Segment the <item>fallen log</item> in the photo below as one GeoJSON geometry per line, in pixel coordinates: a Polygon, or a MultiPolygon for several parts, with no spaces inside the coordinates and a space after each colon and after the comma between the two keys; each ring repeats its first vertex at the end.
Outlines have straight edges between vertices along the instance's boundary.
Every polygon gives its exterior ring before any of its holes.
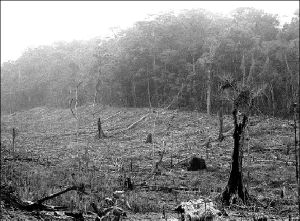
{"type": "Polygon", "coordinates": [[[61,206],[55,206],[40,204],[29,201],[24,201],[20,199],[16,196],[12,195],[12,194],[1,191],[1,201],[2,199],[5,203],[21,210],[30,211],[38,210],[51,211],[63,210],[67,209],[67,207],[61,206]]]}
{"type": "Polygon", "coordinates": [[[117,133],[112,134],[114,135],[118,135],[116,134],[122,133],[133,128],[140,122],[146,118],[150,113],[149,113],[145,115],[141,117],[141,118],[130,125],[128,127],[116,132],[117,133]]]}
{"type": "Polygon", "coordinates": [[[66,189],[57,193],[51,195],[43,198],[35,202],[29,201],[25,201],[21,200],[18,196],[13,194],[14,193],[10,191],[6,191],[7,188],[3,187],[1,187],[1,200],[2,200],[6,203],[14,207],[22,210],[31,211],[37,210],[42,211],[40,210],[49,211],[64,210],[68,207],[62,206],[54,206],[41,204],[44,202],[48,200],[58,196],[69,191],[74,190],[78,191],[82,193],[87,194],[84,190],[84,186],[82,185],[78,185],[80,186],[73,186],[66,189]]]}
{"type": "Polygon", "coordinates": [[[143,116],[137,121],[133,123],[124,130],[129,130],[136,126],[136,125],[147,117],[150,113],[147,114],[143,116]]]}
{"type": "Polygon", "coordinates": [[[78,186],[73,186],[66,189],[57,193],[51,195],[41,199],[36,202],[39,204],[43,203],[43,202],[56,197],[64,193],[68,192],[72,190],[75,190],[79,192],[87,195],[87,192],[86,194],[84,186],[83,184],[78,186]]]}

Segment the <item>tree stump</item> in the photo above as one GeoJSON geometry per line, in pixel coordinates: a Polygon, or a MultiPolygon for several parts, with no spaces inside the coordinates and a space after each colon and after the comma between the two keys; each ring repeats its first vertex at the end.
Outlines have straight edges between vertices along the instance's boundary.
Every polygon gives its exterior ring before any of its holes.
{"type": "Polygon", "coordinates": [[[223,129],[223,107],[221,107],[218,113],[219,119],[219,134],[218,139],[220,142],[224,140],[223,129]]]}
{"type": "Polygon", "coordinates": [[[15,145],[16,131],[14,127],[12,130],[12,148],[13,158],[15,155],[15,145]]]}
{"type": "Polygon", "coordinates": [[[133,190],[134,186],[130,178],[128,176],[125,180],[124,185],[126,190],[133,190]]]}
{"type": "Polygon", "coordinates": [[[146,143],[152,143],[152,135],[150,132],[147,136],[145,144],[146,143]]]}
{"type": "Polygon", "coordinates": [[[206,164],[204,159],[196,157],[194,157],[189,161],[187,169],[189,171],[196,171],[200,170],[207,169],[206,164]]]}
{"type": "Polygon", "coordinates": [[[97,122],[98,128],[98,137],[99,139],[103,138],[107,137],[106,136],[103,131],[102,129],[101,122],[100,118],[98,118],[98,124],[97,122]]]}

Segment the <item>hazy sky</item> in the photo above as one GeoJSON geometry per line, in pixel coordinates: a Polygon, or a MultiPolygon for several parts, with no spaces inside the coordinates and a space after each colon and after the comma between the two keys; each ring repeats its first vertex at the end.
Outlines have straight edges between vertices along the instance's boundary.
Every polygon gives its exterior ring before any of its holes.
{"type": "Polygon", "coordinates": [[[50,44],[56,41],[86,40],[98,36],[104,36],[112,33],[108,27],[116,27],[125,28],[131,26],[135,21],[142,20],[147,17],[147,14],[154,14],[163,11],[173,10],[178,11],[183,9],[200,8],[204,8],[213,12],[227,14],[235,8],[247,6],[262,9],[266,12],[278,14],[282,21],[289,21],[296,9],[299,8],[299,1],[200,1],[118,1],[19,1],[1,1],[1,63],[10,60],[14,60],[18,58],[26,48],[41,45],[50,44]]]}

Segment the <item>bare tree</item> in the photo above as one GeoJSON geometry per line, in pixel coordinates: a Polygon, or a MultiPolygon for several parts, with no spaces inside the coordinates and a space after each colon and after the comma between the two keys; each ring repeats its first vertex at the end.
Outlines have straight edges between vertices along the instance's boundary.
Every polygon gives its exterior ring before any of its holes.
{"type": "Polygon", "coordinates": [[[223,141],[224,137],[223,132],[223,103],[221,100],[220,104],[220,108],[218,112],[219,122],[219,134],[218,139],[219,141],[223,141]]]}
{"type": "Polygon", "coordinates": [[[79,129],[79,125],[78,112],[77,108],[78,104],[78,94],[79,86],[83,83],[82,81],[80,82],[76,85],[75,98],[74,100],[72,97],[69,103],[69,106],[72,114],[77,121],[76,124],[77,131],[76,135],[78,139],[79,129]],[[72,103],[75,102],[75,114],[72,108],[72,103]]]}

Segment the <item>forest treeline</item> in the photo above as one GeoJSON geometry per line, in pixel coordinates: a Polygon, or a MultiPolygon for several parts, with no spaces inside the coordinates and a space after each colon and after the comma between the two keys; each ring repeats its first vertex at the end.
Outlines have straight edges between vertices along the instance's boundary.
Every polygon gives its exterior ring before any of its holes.
{"type": "Polygon", "coordinates": [[[164,107],[168,105],[178,96],[177,100],[173,103],[173,107],[194,110],[214,112],[220,108],[220,103],[226,106],[230,103],[223,95],[221,88],[226,83],[261,88],[262,95],[256,98],[254,102],[255,112],[279,116],[286,116],[289,112],[292,103],[298,101],[299,93],[299,9],[295,10],[294,16],[291,21],[281,26],[277,16],[254,8],[238,8],[228,17],[216,14],[200,9],[183,11],[177,14],[171,12],[151,16],[146,20],[137,22],[131,27],[124,30],[112,29],[113,37],[105,38],[96,38],[86,41],[58,42],[51,45],[27,49],[17,60],[3,63],[1,67],[1,111],[10,113],[43,105],[68,108],[70,101],[75,98],[76,88],[78,93],[78,104],[82,105],[89,102],[130,107],[164,107]]]}

